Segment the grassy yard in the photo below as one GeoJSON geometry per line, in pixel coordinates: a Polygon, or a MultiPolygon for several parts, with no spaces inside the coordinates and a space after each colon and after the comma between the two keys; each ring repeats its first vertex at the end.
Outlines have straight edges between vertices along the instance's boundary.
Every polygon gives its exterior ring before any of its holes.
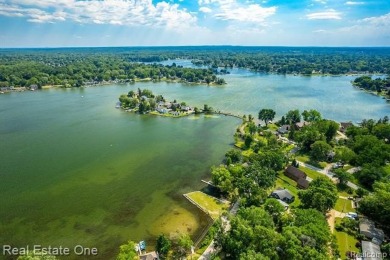
{"type": "Polygon", "coordinates": [[[321,176],[325,176],[322,174],[317,172],[317,171],[301,166],[300,165],[299,169],[307,174],[307,176],[313,179],[315,179],[321,176]]]}
{"type": "MultiPolygon", "coordinates": [[[[359,252],[359,250],[360,249],[356,248],[356,242],[358,242],[358,240],[354,237],[344,232],[340,232],[335,230],[335,234],[339,248],[341,257],[341,259],[347,259],[346,256],[346,252],[349,251],[359,252]]],[[[336,218],[335,223],[335,225],[339,224],[341,222],[341,218],[336,218]]]]}
{"type": "Polygon", "coordinates": [[[217,219],[223,212],[225,210],[227,210],[230,204],[228,203],[224,203],[219,200],[200,191],[197,191],[186,194],[190,199],[191,199],[200,207],[204,210],[208,212],[213,219],[217,219]]]}
{"type": "Polygon", "coordinates": [[[356,209],[352,208],[352,201],[347,199],[338,198],[338,199],[335,206],[335,210],[346,213],[349,212],[355,212],[355,210],[356,209]]]}
{"type": "Polygon", "coordinates": [[[296,182],[292,180],[283,174],[283,172],[280,172],[278,177],[276,181],[275,189],[280,188],[284,188],[290,191],[292,195],[296,196],[295,197],[295,201],[289,205],[297,207],[300,203],[300,201],[298,197],[298,193],[299,189],[298,190],[296,182]]]}
{"type": "Polygon", "coordinates": [[[296,158],[297,160],[311,165],[322,169],[326,167],[327,165],[327,163],[325,162],[321,162],[313,161],[308,154],[307,154],[300,152],[296,154],[296,158]]]}

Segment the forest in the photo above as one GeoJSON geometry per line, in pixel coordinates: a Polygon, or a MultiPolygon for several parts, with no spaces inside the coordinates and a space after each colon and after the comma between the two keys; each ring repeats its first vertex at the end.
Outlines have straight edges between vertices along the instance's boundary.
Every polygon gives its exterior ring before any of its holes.
{"type": "Polygon", "coordinates": [[[224,80],[215,76],[220,73],[227,73],[229,68],[237,67],[248,69],[255,72],[267,73],[313,75],[368,74],[388,74],[390,70],[390,48],[346,48],[282,47],[244,47],[222,46],[205,46],[203,47],[159,47],[99,48],[65,48],[43,49],[0,49],[0,87],[28,87],[32,85],[42,86],[49,85],[68,87],[75,87],[107,81],[130,82],[138,79],[161,80],[175,80],[192,83],[219,84],[225,84],[224,80]],[[194,65],[203,66],[202,68],[183,68],[179,66],[165,66],[152,64],[170,59],[182,59],[191,60],[194,65]]]}

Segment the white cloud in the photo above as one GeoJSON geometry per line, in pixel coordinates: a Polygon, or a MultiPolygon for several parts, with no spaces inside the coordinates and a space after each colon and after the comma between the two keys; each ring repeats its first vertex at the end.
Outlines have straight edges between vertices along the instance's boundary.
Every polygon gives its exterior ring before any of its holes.
{"type": "Polygon", "coordinates": [[[306,18],[310,20],[337,20],[341,19],[341,13],[333,9],[330,9],[320,12],[311,13],[306,15],[306,18]]]}
{"type": "Polygon", "coordinates": [[[344,4],[347,5],[363,5],[366,3],[364,2],[360,2],[352,1],[348,1],[344,4]]]}
{"type": "Polygon", "coordinates": [[[212,12],[212,9],[211,9],[207,7],[201,7],[200,6],[199,11],[204,13],[208,13],[212,12]]]}
{"type": "Polygon", "coordinates": [[[276,7],[274,7],[264,8],[259,5],[255,4],[253,4],[246,7],[230,8],[230,6],[228,7],[222,8],[221,12],[218,13],[214,16],[218,19],[225,20],[230,20],[244,22],[256,22],[260,23],[265,21],[266,18],[273,15],[276,11],[276,7]]]}
{"type": "Polygon", "coordinates": [[[313,1],[319,3],[324,4],[328,3],[324,0],[313,0],[313,1]]]}
{"type": "Polygon", "coordinates": [[[365,18],[364,19],[357,21],[360,23],[366,24],[377,27],[385,27],[389,28],[390,26],[390,13],[388,13],[382,16],[365,18]]]}
{"type": "Polygon", "coordinates": [[[180,8],[178,4],[162,2],[153,5],[152,0],[50,0],[39,1],[31,0],[13,0],[11,4],[0,4],[0,15],[11,16],[25,16],[29,22],[54,22],[67,20],[71,20],[80,23],[114,24],[118,25],[140,26],[152,26],[174,28],[180,28],[194,26],[197,20],[196,16],[180,8]]]}
{"type": "Polygon", "coordinates": [[[259,25],[265,25],[265,19],[275,14],[277,9],[275,6],[269,7],[263,7],[259,4],[249,3],[251,2],[246,2],[246,4],[240,3],[236,0],[199,0],[198,3],[202,8],[209,8],[209,6],[214,6],[213,10],[218,10],[214,16],[216,19],[228,21],[247,22],[251,23],[255,23],[259,25]]]}
{"type": "Polygon", "coordinates": [[[318,30],[311,31],[314,33],[324,33],[328,31],[322,29],[318,29],[318,30]]]}

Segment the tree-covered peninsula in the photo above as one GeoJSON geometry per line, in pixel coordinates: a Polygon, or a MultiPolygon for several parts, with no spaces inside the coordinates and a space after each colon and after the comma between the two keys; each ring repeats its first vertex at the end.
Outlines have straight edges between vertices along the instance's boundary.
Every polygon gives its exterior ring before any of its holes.
{"type": "Polygon", "coordinates": [[[47,86],[74,87],[80,87],[86,85],[93,85],[108,82],[134,82],[139,80],[162,81],[162,80],[169,81],[189,83],[216,84],[220,85],[225,83],[224,79],[216,77],[216,72],[211,69],[201,68],[185,68],[174,64],[165,66],[160,64],[147,64],[135,62],[128,58],[113,54],[101,55],[95,54],[81,53],[80,56],[73,54],[66,55],[62,54],[47,54],[40,56],[36,52],[32,57],[26,56],[8,56],[0,55],[0,86],[6,90],[10,88],[25,87],[29,88],[47,86]]]}

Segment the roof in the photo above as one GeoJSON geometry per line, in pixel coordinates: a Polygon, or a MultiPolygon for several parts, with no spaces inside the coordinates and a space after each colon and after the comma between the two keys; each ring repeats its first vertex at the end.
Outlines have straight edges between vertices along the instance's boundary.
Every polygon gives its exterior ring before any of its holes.
{"type": "Polygon", "coordinates": [[[359,225],[360,233],[364,235],[368,238],[371,239],[375,238],[375,241],[382,243],[384,239],[384,232],[380,229],[375,228],[375,226],[374,222],[366,218],[361,218],[360,221],[359,225]]]}
{"type": "Polygon", "coordinates": [[[290,200],[294,197],[288,190],[284,189],[279,189],[274,191],[273,190],[272,194],[277,194],[280,200],[282,200],[286,199],[290,200]]]}
{"type": "Polygon", "coordinates": [[[295,167],[291,165],[290,165],[285,169],[285,173],[287,173],[292,176],[293,176],[298,179],[303,178],[303,180],[304,178],[305,180],[307,175],[302,171],[295,167]]]}
{"type": "Polygon", "coordinates": [[[375,260],[382,259],[382,255],[379,246],[371,242],[367,241],[362,241],[361,246],[362,244],[362,251],[363,259],[366,260],[375,260]]]}
{"type": "Polygon", "coordinates": [[[158,259],[158,256],[156,252],[154,251],[147,253],[139,256],[139,259],[142,260],[153,260],[158,259]]]}
{"type": "Polygon", "coordinates": [[[305,189],[307,189],[308,188],[310,183],[307,179],[301,178],[297,181],[297,185],[302,188],[305,189]]]}
{"type": "Polygon", "coordinates": [[[290,125],[282,125],[282,126],[278,128],[277,132],[281,133],[282,134],[287,133],[290,129],[290,125]]]}
{"type": "Polygon", "coordinates": [[[309,122],[303,121],[304,122],[299,122],[295,124],[296,127],[301,128],[305,126],[311,124],[309,122]]]}
{"type": "Polygon", "coordinates": [[[347,127],[353,126],[353,123],[351,122],[340,122],[341,128],[344,129],[349,128],[347,127]]]}

